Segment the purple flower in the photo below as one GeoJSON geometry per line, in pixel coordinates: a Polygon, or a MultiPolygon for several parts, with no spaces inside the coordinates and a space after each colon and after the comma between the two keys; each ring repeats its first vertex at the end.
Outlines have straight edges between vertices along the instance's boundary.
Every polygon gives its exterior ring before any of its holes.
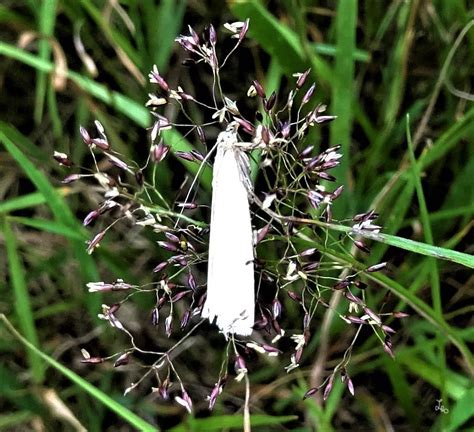
{"type": "Polygon", "coordinates": [[[54,150],[53,158],[61,165],[66,167],[70,167],[75,164],[69,159],[69,158],[67,154],[55,151],[54,150]]]}
{"type": "Polygon", "coordinates": [[[303,399],[304,400],[312,396],[318,392],[319,388],[315,387],[314,387],[312,388],[311,388],[304,394],[303,399]]]}
{"type": "Polygon", "coordinates": [[[192,405],[193,407],[192,401],[185,389],[183,387],[181,396],[176,396],[175,399],[176,402],[181,405],[191,414],[192,410],[192,405]]]}
{"type": "Polygon", "coordinates": [[[129,364],[130,358],[130,354],[128,353],[124,353],[115,361],[114,366],[115,367],[117,367],[129,364]]]}
{"type": "Polygon", "coordinates": [[[169,151],[169,146],[164,145],[162,141],[157,145],[153,145],[151,148],[150,152],[151,158],[155,163],[159,163],[160,162],[165,158],[169,151]]]}
{"type": "Polygon", "coordinates": [[[314,92],[316,84],[314,82],[309,89],[307,91],[303,97],[301,105],[304,105],[309,102],[314,92]]]}
{"type": "Polygon", "coordinates": [[[96,234],[92,240],[87,242],[88,246],[87,249],[87,253],[91,255],[95,248],[99,247],[100,243],[100,242],[104,237],[106,233],[106,230],[104,230],[96,234]]]}
{"type": "Polygon", "coordinates": [[[149,74],[149,77],[150,83],[154,83],[160,85],[161,89],[167,92],[169,91],[169,87],[167,83],[161,76],[156,65],[154,65],[152,70],[149,74]]]}
{"type": "Polygon", "coordinates": [[[304,84],[311,70],[312,69],[309,69],[304,72],[305,73],[299,74],[298,79],[296,85],[296,86],[298,89],[302,87],[304,84]]]}

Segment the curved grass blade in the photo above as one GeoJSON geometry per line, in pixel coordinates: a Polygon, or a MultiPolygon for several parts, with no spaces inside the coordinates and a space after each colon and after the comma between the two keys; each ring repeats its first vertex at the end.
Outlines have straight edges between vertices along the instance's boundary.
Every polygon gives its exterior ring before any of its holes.
{"type": "MultiPolygon", "coordinates": [[[[47,204],[54,215],[56,220],[65,226],[77,229],[80,225],[66,203],[46,177],[22,152],[1,130],[0,133],[0,141],[21,167],[30,180],[44,197],[47,204]]],[[[84,280],[96,280],[99,278],[96,266],[91,256],[87,254],[85,246],[83,242],[78,240],[71,241],[75,256],[79,263],[84,280]]],[[[87,304],[91,316],[95,317],[97,311],[100,307],[101,301],[100,296],[85,296],[85,301],[87,304]]]]}
{"type": "MultiPolygon", "coordinates": [[[[39,345],[39,340],[33,315],[30,297],[25,279],[25,270],[21,261],[17,246],[16,238],[7,219],[3,217],[1,222],[3,234],[5,239],[9,275],[14,297],[14,305],[18,323],[24,334],[26,339],[33,345],[39,345]]],[[[28,361],[32,372],[32,376],[35,383],[41,383],[44,378],[44,367],[38,359],[29,352],[28,361]]]]}
{"type": "Polygon", "coordinates": [[[34,345],[20,334],[4,314],[0,314],[0,319],[11,334],[15,336],[25,347],[36,356],[40,357],[55,369],[83,390],[89,394],[100,403],[107,407],[131,425],[141,431],[158,431],[157,427],[152,425],[121,405],[102,391],[91,384],[72,371],[61,364],[40,350],[34,345]]]}
{"type": "MultiPolygon", "coordinates": [[[[82,89],[91,95],[105,103],[110,105],[137,124],[143,127],[148,127],[150,124],[150,114],[143,104],[137,102],[120,93],[108,89],[103,85],[72,71],[67,71],[67,77],[74,82],[82,89]]],[[[20,61],[30,66],[42,71],[49,72],[53,71],[53,65],[25,51],[0,41],[0,53],[20,61]]],[[[174,150],[189,151],[194,148],[180,133],[175,130],[168,130],[164,136],[165,140],[174,150]]],[[[205,166],[202,175],[202,185],[206,190],[210,190],[211,178],[211,170],[205,166]]],[[[191,173],[196,174],[199,166],[179,159],[191,173]]]]}

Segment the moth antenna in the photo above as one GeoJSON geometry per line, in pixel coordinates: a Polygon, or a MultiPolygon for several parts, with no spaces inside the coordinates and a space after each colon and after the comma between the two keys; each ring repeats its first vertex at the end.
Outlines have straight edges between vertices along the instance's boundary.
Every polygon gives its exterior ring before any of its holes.
{"type": "MultiPolygon", "coordinates": [[[[207,162],[212,154],[217,148],[217,143],[213,145],[213,146],[203,159],[195,176],[191,184],[184,200],[184,204],[188,203],[189,198],[194,187],[207,162]]],[[[178,214],[179,215],[174,225],[174,229],[176,229],[180,220],[180,218],[183,214],[185,207],[186,206],[183,206],[178,214]]]]}

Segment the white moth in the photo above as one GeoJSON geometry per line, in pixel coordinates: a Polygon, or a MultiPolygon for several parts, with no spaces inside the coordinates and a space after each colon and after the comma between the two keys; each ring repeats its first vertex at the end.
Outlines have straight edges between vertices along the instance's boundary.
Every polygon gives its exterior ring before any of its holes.
{"type": "Polygon", "coordinates": [[[230,334],[250,335],[254,324],[255,301],[254,284],[254,266],[253,237],[248,196],[251,189],[251,183],[249,177],[249,163],[247,155],[242,151],[242,143],[238,143],[237,134],[238,123],[232,122],[225,131],[220,133],[217,139],[217,152],[214,163],[212,187],[212,200],[207,288],[207,298],[203,308],[202,316],[217,324],[220,330],[226,337],[230,334]]]}

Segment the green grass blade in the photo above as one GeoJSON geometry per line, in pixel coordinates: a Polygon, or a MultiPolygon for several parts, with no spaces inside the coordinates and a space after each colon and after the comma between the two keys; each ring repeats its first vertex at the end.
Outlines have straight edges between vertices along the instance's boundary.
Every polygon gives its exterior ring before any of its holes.
{"type": "Polygon", "coordinates": [[[38,192],[27,194],[8,199],[0,203],[0,214],[4,214],[23,209],[35,207],[41,204],[45,204],[46,202],[44,195],[38,192]]]}
{"type": "Polygon", "coordinates": [[[455,251],[441,247],[431,245],[391,235],[378,233],[364,232],[363,231],[362,236],[373,240],[382,242],[388,245],[396,247],[408,251],[413,252],[430,257],[446,260],[460,264],[470,268],[474,268],[474,256],[461,252],[455,251]]]}
{"type": "Polygon", "coordinates": [[[146,38],[150,45],[150,51],[153,61],[152,63],[157,65],[160,71],[166,71],[175,41],[174,40],[181,30],[183,17],[186,7],[187,0],[167,0],[161,1],[157,7],[156,2],[148,0],[143,3],[143,7],[147,6],[146,14],[144,18],[144,22],[146,26],[146,38]]]}
{"type": "MultiPolygon", "coordinates": [[[[21,167],[30,180],[44,197],[47,204],[53,213],[57,221],[66,226],[77,229],[80,225],[63,199],[56,191],[46,177],[21,151],[7,136],[0,131],[0,141],[21,167]]],[[[87,280],[98,280],[99,276],[94,262],[91,256],[87,254],[85,245],[82,241],[72,240],[72,244],[75,255],[79,263],[83,277],[87,280]]],[[[90,315],[94,317],[101,304],[101,296],[85,296],[85,300],[88,306],[90,315]]]]}
{"type": "Polygon", "coordinates": [[[4,314],[0,314],[0,319],[3,323],[9,332],[13,334],[31,353],[47,362],[52,367],[94,398],[97,402],[104,405],[131,425],[141,431],[157,431],[157,427],[152,425],[145,421],[100,390],[82,378],[74,372],[64,366],[40,350],[33,344],[21,335],[10,322],[4,314]]]}
{"type": "MultiPolygon", "coordinates": [[[[143,127],[148,127],[150,123],[150,116],[148,110],[145,108],[143,103],[139,103],[118,92],[109,90],[106,86],[98,83],[82,75],[72,71],[68,71],[67,76],[70,79],[83,90],[99,100],[113,107],[119,112],[139,125],[143,127]]],[[[0,41],[0,54],[20,61],[38,70],[49,72],[53,71],[53,64],[43,60],[28,52],[6,43],[0,41]]]]}
{"type": "Polygon", "coordinates": [[[409,384],[403,367],[401,363],[392,361],[392,359],[384,356],[384,367],[388,375],[393,388],[394,394],[400,405],[404,410],[408,418],[412,422],[412,426],[418,429],[419,425],[419,418],[416,414],[415,394],[409,384]]]}
{"type": "Polygon", "coordinates": [[[307,220],[317,225],[325,226],[330,229],[341,232],[356,234],[366,238],[405,250],[430,257],[451,261],[465,266],[470,268],[474,268],[474,256],[466,253],[451,250],[446,248],[435,246],[405,238],[381,233],[377,233],[365,230],[359,230],[354,233],[352,228],[342,225],[328,224],[315,220],[316,221],[307,220]]]}
{"type": "Polygon", "coordinates": [[[45,163],[51,160],[51,155],[46,154],[41,148],[35,145],[21,133],[11,125],[5,122],[0,120],[0,129],[11,141],[15,142],[18,147],[29,157],[35,158],[38,162],[45,163]]]}
{"type": "Polygon", "coordinates": [[[442,317],[439,317],[437,313],[421,299],[398,283],[392,280],[386,276],[381,274],[370,274],[370,278],[392,291],[395,295],[408,304],[419,314],[432,324],[448,338],[458,349],[464,358],[467,368],[472,375],[474,375],[474,361],[472,353],[457,330],[446,323],[442,317]]]}
{"type": "Polygon", "coordinates": [[[425,170],[436,161],[441,159],[454,149],[463,138],[467,138],[467,144],[474,134],[474,107],[472,107],[460,118],[440,136],[436,140],[420,157],[418,162],[421,170],[425,170]]]}
{"type": "MultiPolygon", "coordinates": [[[[411,137],[409,121],[409,116],[407,116],[406,126],[409,155],[412,171],[412,178],[414,182],[420,208],[421,220],[426,243],[430,245],[434,245],[434,241],[431,226],[429,218],[429,214],[421,182],[421,172],[418,164],[415,158],[413,143],[411,137]]],[[[442,310],[440,288],[440,282],[438,268],[435,260],[430,259],[430,264],[431,292],[434,310],[441,316],[442,314],[442,310]]]]}
{"type": "MultiPolygon", "coordinates": [[[[318,55],[324,55],[330,57],[336,57],[337,53],[337,49],[334,45],[323,43],[311,44],[311,46],[318,55]]],[[[355,49],[353,53],[354,60],[366,63],[370,61],[370,54],[366,51],[358,49],[355,49]]]]}
{"type": "MultiPolygon", "coordinates": [[[[414,146],[411,138],[409,116],[407,116],[406,123],[406,132],[412,176],[414,182],[420,208],[421,219],[425,240],[429,244],[433,246],[434,242],[428,210],[421,182],[421,171],[415,157],[414,150],[414,146]]],[[[433,307],[435,312],[441,319],[443,316],[443,311],[441,301],[441,286],[438,266],[437,261],[433,258],[429,258],[427,264],[429,267],[429,274],[433,307]]],[[[440,379],[441,381],[440,388],[442,396],[445,397],[447,391],[446,369],[446,355],[444,342],[441,335],[437,335],[436,339],[438,344],[437,350],[438,354],[438,363],[440,367],[440,379]]]]}
{"type": "Polygon", "coordinates": [[[6,413],[0,415],[0,430],[22,430],[20,429],[14,429],[15,427],[19,428],[20,427],[25,427],[25,424],[29,422],[33,419],[33,414],[27,411],[18,411],[10,414],[6,413]]]}
{"type": "Polygon", "coordinates": [[[41,231],[48,232],[65,237],[70,239],[79,240],[85,242],[88,238],[86,231],[80,231],[76,229],[69,227],[57,222],[45,219],[37,219],[22,217],[9,216],[7,220],[14,222],[19,223],[23,225],[28,226],[41,231]]]}
{"type": "Polygon", "coordinates": [[[43,195],[49,207],[57,219],[66,225],[72,226],[76,226],[77,222],[74,217],[71,211],[60,196],[56,192],[55,188],[51,184],[46,177],[21,151],[4,133],[0,131],[0,141],[21,167],[25,173],[43,195]]]}
{"type": "MultiPolygon", "coordinates": [[[[17,246],[16,238],[11,228],[10,224],[4,216],[1,222],[3,234],[5,238],[9,275],[13,291],[14,305],[18,323],[27,340],[33,345],[38,346],[39,340],[34,320],[30,297],[25,280],[25,270],[21,261],[17,246]]],[[[35,383],[41,383],[44,378],[44,368],[38,358],[29,352],[28,355],[28,360],[31,369],[32,377],[35,383]]]]}
{"type": "Polygon", "coordinates": [[[304,71],[307,67],[304,56],[304,53],[297,35],[290,29],[278,21],[263,5],[260,1],[236,1],[231,3],[230,7],[233,13],[242,20],[250,18],[250,25],[249,34],[251,38],[256,40],[261,46],[274,60],[279,62],[282,69],[286,74],[290,74],[304,71]]]}
{"type": "Polygon", "coordinates": [[[47,89],[47,100],[49,117],[51,121],[52,125],[53,136],[58,140],[63,136],[63,131],[62,120],[59,111],[58,103],[56,97],[56,90],[50,85],[47,89]]]}
{"type": "Polygon", "coordinates": [[[396,39],[391,54],[387,68],[388,72],[385,78],[385,87],[389,90],[383,104],[382,115],[382,119],[385,129],[390,130],[395,125],[397,117],[403,98],[407,72],[406,67],[407,57],[410,51],[412,38],[413,40],[411,14],[414,13],[411,9],[417,7],[416,2],[400,3],[397,20],[397,27],[393,34],[396,39]]]}
{"type": "MultiPolygon", "coordinates": [[[[108,90],[105,86],[97,83],[92,80],[74,72],[69,71],[67,76],[84,90],[103,102],[109,104],[139,125],[145,127],[149,126],[150,118],[149,112],[144,106],[117,92],[108,90]]],[[[0,42],[0,53],[16,59],[38,69],[48,71],[52,71],[52,64],[41,60],[25,51],[0,42]]],[[[176,151],[189,151],[194,148],[179,132],[172,130],[166,131],[163,135],[166,142],[176,151]]],[[[202,174],[202,185],[208,190],[210,190],[212,175],[211,170],[206,166],[202,174]]],[[[183,164],[191,173],[196,174],[198,167],[197,165],[180,159],[183,164]]]]}
{"type": "MultiPolygon", "coordinates": [[[[443,368],[436,364],[428,361],[413,352],[409,351],[410,352],[402,352],[396,358],[412,373],[424,379],[435,387],[439,389],[443,386],[444,376],[443,368]]],[[[464,376],[456,374],[452,372],[446,371],[447,378],[446,381],[446,389],[448,396],[457,400],[466,392],[466,388],[469,384],[469,379],[464,376]]]]}
{"type": "MultiPolygon", "coordinates": [[[[191,430],[195,432],[216,431],[221,431],[228,428],[233,428],[241,429],[243,424],[243,417],[238,415],[223,415],[221,416],[214,416],[202,419],[188,418],[188,425],[180,425],[170,429],[170,432],[185,432],[191,430]]],[[[255,427],[260,426],[268,426],[282,424],[296,420],[298,416],[272,416],[256,414],[250,416],[251,426],[255,427]]]]}
{"type": "Polygon", "coordinates": [[[117,47],[125,53],[135,66],[141,69],[141,60],[137,52],[128,39],[124,36],[124,32],[119,31],[112,26],[109,20],[104,19],[104,16],[92,0],[80,0],[81,5],[83,8],[96,24],[103,34],[114,47],[117,47]]]}
{"type": "Polygon", "coordinates": [[[449,421],[445,426],[446,427],[445,431],[447,432],[463,430],[460,428],[470,419],[474,417],[474,405],[472,402],[474,399],[474,387],[471,387],[460,397],[450,410],[450,414],[449,421]]]}
{"type": "MultiPolygon", "coordinates": [[[[354,56],[356,43],[357,9],[357,0],[348,0],[339,3],[336,18],[336,57],[332,87],[331,113],[337,116],[337,122],[330,123],[330,145],[340,144],[342,148],[340,152],[344,155],[339,166],[335,168],[333,173],[342,184],[349,185],[350,181],[349,169],[351,162],[349,149],[353,124],[355,96],[355,84],[354,79],[355,63],[354,56]]],[[[346,217],[348,211],[354,207],[348,200],[349,194],[344,194],[334,204],[334,213],[340,217],[346,217]]]]}
{"type": "MultiPolygon", "coordinates": [[[[53,33],[56,15],[56,8],[57,0],[43,0],[40,4],[38,18],[38,30],[42,38],[38,44],[39,58],[45,61],[49,60],[51,53],[50,41],[46,39],[51,37],[53,33]]],[[[34,119],[36,124],[40,123],[42,119],[45,100],[49,77],[45,72],[37,71],[34,114],[34,119]]]]}

